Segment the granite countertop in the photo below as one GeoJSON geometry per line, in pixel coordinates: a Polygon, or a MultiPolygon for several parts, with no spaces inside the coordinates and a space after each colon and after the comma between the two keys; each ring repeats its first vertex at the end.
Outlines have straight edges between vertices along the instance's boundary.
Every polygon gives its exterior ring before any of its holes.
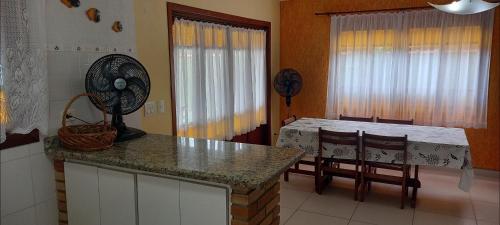
{"type": "Polygon", "coordinates": [[[211,140],[149,134],[144,137],[129,141],[115,144],[111,149],[95,152],[82,152],[66,149],[59,144],[57,137],[46,138],[45,149],[46,153],[58,159],[82,161],[104,165],[168,175],[230,185],[233,190],[240,192],[247,192],[263,185],[268,181],[279,176],[288,168],[305,155],[304,150],[257,145],[211,140]]]}

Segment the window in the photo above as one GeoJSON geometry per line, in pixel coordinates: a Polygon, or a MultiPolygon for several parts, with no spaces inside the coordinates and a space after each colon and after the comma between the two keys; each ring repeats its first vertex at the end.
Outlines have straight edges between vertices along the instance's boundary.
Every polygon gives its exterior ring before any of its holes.
{"type": "Polygon", "coordinates": [[[6,139],[6,126],[8,122],[8,116],[7,105],[6,94],[4,90],[3,72],[3,68],[1,64],[0,65],[0,143],[3,143],[6,139]]]}
{"type": "Polygon", "coordinates": [[[339,114],[369,117],[374,116],[397,119],[414,119],[417,124],[425,125],[471,127],[481,128],[486,126],[488,83],[493,16],[491,12],[465,16],[447,14],[433,10],[422,10],[393,13],[383,13],[341,16],[332,16],[331,23],[330,65],[326,117],[335,119],[339,114]]]}
{"type": "Polygon", "coordinates": [[[7,123],[8,122],[8,118],[6,102],[6,95],[4,92],[3,85],[4,87],[3,80],[3,68],[1,64],[0,67],[0,126],[3,126],[0,129],[4,129],[4,127],[7,123]]]}
{"type": "MultiPolygon", "coordinates": [[[[38,129],[36,129],[27,134],[6,134],[5,137],[0,138],[0,150],[1,150],[18,146],[38,142],[39,140],[39,133],[38,129]]],[[[0,132],[5,133],[7,123],[9,122],[7,108],[7,99],[5,91],[4,93],[3,68],[0,64],[0,128],[0,132]]]]}
{"type": "Polygon", "coordinates": [[[266,41],[268,37],[267,32],[268,28],[255,28],[235,25],[218,20],[201,21],[179,16],[173,18],[171,31],[173,47],[172,57],[173,62],[175,107],[175,129],[178,136],[183,136],[229,140],[238,135],[245,134],[268,122],[267,67],[268,62],[266,41]]]}

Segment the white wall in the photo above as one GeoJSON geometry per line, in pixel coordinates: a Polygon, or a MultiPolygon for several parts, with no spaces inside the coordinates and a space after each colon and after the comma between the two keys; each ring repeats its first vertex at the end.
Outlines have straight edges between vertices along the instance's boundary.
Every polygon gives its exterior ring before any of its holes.
{"type": "MultiPolygon", "coordinates": [[[[48,55],[49,99],[50,104],[49,127],[49,135],[56,135],[58,129],[61,125],[62,112],[69,99],[77,94],[85,92],[84,81],[87,70],[95,60],[107,54],[118,53],[135,56],[135,27],[134,4],[133,0],[114,0],[110,1],[96,0],[89,0],[81,1],[81,7],[69,9],[62,5],[59,0],[48,0],[46,6],[47,23],[48,55]],[[98,8],[101,12],[101,23],[89,22],[85,15],[85,11],[90,7],[98,8]],[[112,23],[117,20],[121,21],[124,27],[124,32],[116,33],[111,30],[112,23]]],[[[1,225],[58,225],[55,179],[52,162],[43,151],[43,142],[0,151],[1,167],[1,225]]],[[[84,98],[74,104],[75,115],[89,121],[97,121],[102,119],[102,115],[95,112],[95,108],[89,100],[84,98]]],[[[134,114],[125,117],[127,125],[141,128],[141,117],[142,109],[134,114]]]]}
{"type": "MultiPolygon", "coordinates": [[[[136,51],[134,4],[133,0],[115,0],[111,1],[93,0],[82,1],[79,8],[68,8],[58,1],[52,0],[47,2],[47,26],[48,60],[49,94],[50,103],[49,134],[54,136],[61,125],[61,117],[63,110],[70,98],[85,91],[84,83],[86,74],[93,62],[105,55],[116,53],[125,54],[135,57],[136,51]],[[101,13],[101,21],[96,23],[89,21],[85,15],[85,11],[92,7],[97,8],[101,13]],[[123,31],[119,33],[114,32],[111,28],[114,21],[120,21],[123,26],[123,31]]],[[[102,120],[102,114],[97,113],[94,105],[86,98],[82,98],[75,103],[73,109],[74,115],[87,121],[97,121],[102,120]]],[[[141,110],[135,113],[124,117],[127,125],[140,128],[141,110]]]]}
{"type": "Polygon", "coordinates": [[[1,225],[56,225],[58,220],[57,215],[57,206],[55,181],[52,163],[47,157],[43,151],[43,143],[37,143],[8,149],[0,151],[1,193],[1,225]]]}
{"type": "MultiPolygon", "coordinates": [[[[139,57],[148,68],[152,82],[152,86],[150,100],[153,101],[165,100],[166,106],[166,113],[159,113],[151,116],[143,117],[142,123],[145,129],[152,133],[172,134],[172,111],[170,73],[169,55],[166,2],[172,2],[198,8],[265,21],[271,22],[271,70],[272,78],[279,71],[280,24],[280,2],[277,0],[135,0],[136,25],[137,33],[136,37],[139,57]]],[[[279,115],[279,105],[280,97],[275,91],[271,91],[271,121],[268,121],[272,129],[272,133],[279,133],[280,124],[279,115]]],[[[272,144],[276,142],[276,136],[273,136],[272,144]]]]}

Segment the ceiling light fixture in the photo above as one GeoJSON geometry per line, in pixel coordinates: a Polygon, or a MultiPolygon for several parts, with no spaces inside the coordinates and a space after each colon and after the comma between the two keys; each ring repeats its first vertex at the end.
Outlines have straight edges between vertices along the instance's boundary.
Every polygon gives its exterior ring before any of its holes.
{"type": "Polygon", "coordinates": [[[465,15],[478,13],[492,9],[500,5],[500,1],[499,3],[492,3],[481,0],[459,0],[453,2],[449,4],[439,5],[428,2],[428,4],[441,11],[442,11],[453,14],[465,15]]]}

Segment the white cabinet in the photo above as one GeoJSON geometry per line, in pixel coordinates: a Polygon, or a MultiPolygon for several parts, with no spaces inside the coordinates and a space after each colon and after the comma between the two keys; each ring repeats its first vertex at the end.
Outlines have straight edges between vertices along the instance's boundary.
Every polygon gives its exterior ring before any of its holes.
{"type": "Polygon", "coordinates": [[[228,189],[172,179],[116,171],[73,163],[65,163],[66,193],[69,225],[200,225],[221,225],[228,224],[228,189]]]}
{"type": "Polygon", "coordinates": [[[135,179],[133,174],[119,172],[73,163],[65,163],[65,172],[66,194],[69,225],[136,225],[135,179]]]}
{"type": "Polygon", "coordinates": [[[66,193],[68,217],[69,225],[100,225],[99,194],[98,170],[96,167],[86,166],[78,164],[69,163],[65,163],[65,173],[66,193]]]}
{"type": "Polygon", "coordinates": [[[98,168],[99,186],[100,214],[101,225],[136,225],[136,210],[135,187],[135,182],[133,174],[98,168]]]}
{"type": "Polygon", "coordinates": [[[177,180],[155,177],[150,176],[138,175],[137,180],[138,205],[139,221],[139,225],[180,225],[179,198],[179,186],[180,182],[177,180]]]}
{"type": "Polygon", "coordinates": [[[197,225],[201,224],[208,225],[219,225],[228,224],[228,206],[227,193],[226,189],[222,188],[186,182],[180,182],[180,208],[182,225],[197,225]]]}

